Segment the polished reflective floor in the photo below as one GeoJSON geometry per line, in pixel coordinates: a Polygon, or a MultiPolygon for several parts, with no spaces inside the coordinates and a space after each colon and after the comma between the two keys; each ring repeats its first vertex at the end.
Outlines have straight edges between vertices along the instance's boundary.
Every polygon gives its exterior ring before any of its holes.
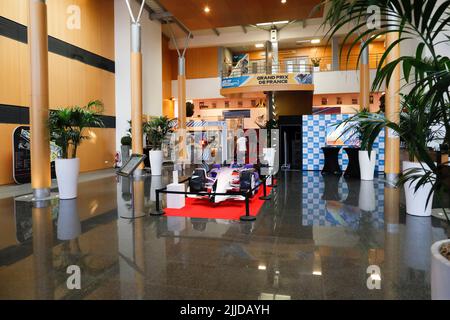
{"type": "Polygon", "coordinates": [[[280,172],[278,187],[273,189],[271,201],[267,201],[254,223],[247,222],[148,216],[155,208],[155,189],[169,182],[168,175],[131,182],[127,179],[112,177],[81,183],[79,187],[79,196],[77,200],[50,201],[47,207],[37,208],[30,203],[16,201],[12,198],[0,199],[0,299],[430,299],[430,247],[433,242],[447,238],[443,221],[435,218],[419,218],[406,215],[400,202],[401,194],[399,190],[384,187],[383,181],[364,182],[333,177],[325,177],[313,172],[280,172]],[[81,289],[69,290],[67,283],[72,274],[67,272],[68,266],[79,266],[81,273],[81,289]]]}

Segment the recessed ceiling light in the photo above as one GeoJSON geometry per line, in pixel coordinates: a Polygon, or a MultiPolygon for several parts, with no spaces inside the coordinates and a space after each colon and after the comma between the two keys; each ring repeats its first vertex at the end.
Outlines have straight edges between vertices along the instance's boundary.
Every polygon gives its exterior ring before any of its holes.
{"type": "Polygon", "coordinates": [[[311,42],[312,44],[316,44],[320,43],[320,39],[312,39],[311,42]]]}
{"type": "Polygon", "coordinates": [[[266,270],[266,266],[264,265],[259,265],[258,268],[260,270],[266,270]]]}
{"type": "Polygon", "coordinates": [[[281,0],[281,3],[284,4],[288,1],[286,0],[281,0]]]}
{"type": "Polygon", "coordinates": [[[262,43],[259,43],[255,44],[255,47],[258,48],[263,48],[264,46],[264,44],[262,43]]]}
{"type": "Polygon", "coordinates": [[[273,25],[282,24],[286,24],[290,22],[286,20],[284,21],[278,21],[272,22],[258,23],[255,25],[260,26],[266,26],[273,25]]]}
{"type": "Polygon", "coordinates": [[[209,7],[210,6],[205,6],[204,8],[204,12],[207,13],[209,13],[211,11],[209,7]]]}

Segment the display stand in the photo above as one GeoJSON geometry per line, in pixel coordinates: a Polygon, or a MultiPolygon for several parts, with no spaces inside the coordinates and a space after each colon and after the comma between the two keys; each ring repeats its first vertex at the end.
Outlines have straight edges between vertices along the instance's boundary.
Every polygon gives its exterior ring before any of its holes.
{"type": "Polygon", "coordinates": [[[321,148],[324,154],[324,166],[321,173],[324,175],[328,174],[335,175],[340,175],[342,174],[342,170],[339,164],[338,157],[341,147],[342,146],[327,146],[321,148]]]}
{"type": "MultiPolygon", "coordinates": [[[[185,197],[188,195],[207,196],[222,196],[237,195],[245,197],[245,207],[246,211],[245,215],[241,216],[240,219],[242,221],[255,221],[257,217],[250,215],[250,200],[253,196],[254,192],[258,189],[259,186],[256,186],[251,190],[239,192],[217,193],[199,192],[177,191],[172,191],[168,190],[168,186],[155,190],[155,210],[150,213],[151,216],[161,216],[165,214],[164,210],[161,208],[160,201],[160,194],[175,195],[181,195],[185,197]]],[[[270,195],[267,195],[267,187],[266,183],[267,175],[261,179],[263,180],[264,196],[259,198],[266,201],[271,199],[270,195]]],[[[184,184],[190,181],[191,177],[179,182],[179,184],[184,184]]]]}
{"type": "Polygon", "coordinates": [[[147,157],[144,155],[136,154],[132,154],[129,159],[122,167],[117,170],[117,175],[130,179],[131,189],[132,216],[128,217],[120,216],[120,218],[132,220],[139,218],[145,217],[145,214],[139,216],[135,216],[135,202],[134,181],[135,183],[134,176],[134,172],[145,159],[147,157]]]}

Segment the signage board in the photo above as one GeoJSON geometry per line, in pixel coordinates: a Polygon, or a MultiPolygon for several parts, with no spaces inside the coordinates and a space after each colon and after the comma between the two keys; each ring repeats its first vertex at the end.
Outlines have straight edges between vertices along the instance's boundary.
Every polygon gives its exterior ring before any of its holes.
{"type": "Polygon", "coordinates": [[[236,77],[228,77],[222,79],[222,89],[243,87],[252,86],[269,86],[282,84],[287,85],[312,84],[313,82],[312,74],[294,73],[281,73],[277,74],[261,74],[243,75],[236,77]]]}
{"type": "MultiPolygon", "coordinates": [[[[13,178],[16,183],[20,184],[31,183],[31,164],[30,141],[30,126],[18,126],[13,132],[13,178]]],[[[52,178],[56,178],[55,167],[55,161],[58,156],[60,152],[60,148],[53,142],[50,143],[51,157],[51,174],[52,178]]]]}

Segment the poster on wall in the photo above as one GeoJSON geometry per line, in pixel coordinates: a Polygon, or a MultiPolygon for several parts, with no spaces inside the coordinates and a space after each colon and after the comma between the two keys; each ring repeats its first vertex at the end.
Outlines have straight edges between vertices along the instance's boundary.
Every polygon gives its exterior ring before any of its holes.
{"type": "MultiPolygon", "coordinates": [[[[13,132],[13,177],[14,181],[18,184],[31,183],[31,164],[30,141],[30,126],[18,126],[13,132]]],[[[54,162],[60,153],[60,149],[53,141],[50,144],[51,168],[51,173],[52,179],[56,177],[55,168],[55,164],[54,162]]]]}
{"type": "Polygon", "coordinates": [[[234,88],[250,86],[266,86],[282,84],[292,84],[296,85],[303,84],[312,84],[312,74],[290,73],[282,73],[278,74],[272,75],[261,74],[245,75],[234,77],[222,78],[222,88],[234,88]]]}
{"type": "Polygon", "coordinates": [[[326,138],[326,145],[345,146],[352,146],[356,147],[360,145],[359,136],[355,132],[355,130],[351,129],[351,124],[347,123],[346,124],[342,124],[338,126],[334,125],[327,125],[326,130],[327,135],[326,138]]]}

